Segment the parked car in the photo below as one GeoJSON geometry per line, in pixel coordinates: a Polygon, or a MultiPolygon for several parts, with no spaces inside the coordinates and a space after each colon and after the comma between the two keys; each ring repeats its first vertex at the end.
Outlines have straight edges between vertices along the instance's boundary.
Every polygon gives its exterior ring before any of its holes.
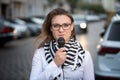
{"type": "Polygon", "coordinates": [[[4,24],[8,26],[10,26],[14,28],[15,28],[15,33],[14,31],[15,36],[15,40],[16,39],[27,37],[31,34],[30,33],[26,25],[21,25],[14,22],[13,20],[9,19],[5,19],[4,24]]]}
{"type": "Polygon", "coordinates": [[[41,33],[41,29],[40,25],[32,21],[31,19],[27,18],[16,18],[13,20],[19,24],[26,25],[30,31],[31,35],[31,36],[35,36],[41,33]]]}
{"type": "Polygon", "coordinates": [[[100,21],[101,20],[100,16],[96,15],[88,15],[90,14],[86,15],[86,20],[89,22],[93,22],[100,21]]]}
{"type": "Polygon", "coordinates": [[[74,19],[74,23],[75,25],[76,31],[79,30],[81,32],[87,33],[88,31],[88,25],[84,15],[76,14],[74,14],[72,15],[74,19]]]}
{"type": "Polygon", "coordinates": [[[95,61],[95,76],[96,80],[120,80],[120,64],[119,66],[120,60],[120,35],[119,37],[120,31],[120,18],[115,19],[115,17],[113,17],[105,33],[97,47],[95,61]]]}
{"type": "Polygon", "coordinates": [[[106,14],[98,14],[98,15],[101,21],[102,20],[107,20],[108,15],[106,14]]]}
{"type": "Polygon", "coordinates": [[[15,29],[13,27],[4,25],[4,23],[3,25],[4,21],[1,17],[0,19],[0,47],[2,47],[8,42],[12,41],[14,38],[14,33],[15,29]]]}
{"type": "Polygon", "coordinates": [[[43,25],[44,19],[43,18],[33,17],[30,18],[31,20],[32,21],[40,26],[40,30],[42,27],[42,23],[43,25]]]}

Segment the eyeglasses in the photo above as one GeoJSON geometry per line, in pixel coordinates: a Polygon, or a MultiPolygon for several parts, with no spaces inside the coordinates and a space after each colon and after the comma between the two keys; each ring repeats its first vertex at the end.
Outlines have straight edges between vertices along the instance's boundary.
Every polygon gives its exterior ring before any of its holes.
{"type": "Polygon", "coordinates": [[[52,24],[52,29],[55,30],[59,30],[61,26],[64,30],[65,30],[69,29],[71,25],[71,23],[65,23],[61,25],[59,24],[52,24]]]}

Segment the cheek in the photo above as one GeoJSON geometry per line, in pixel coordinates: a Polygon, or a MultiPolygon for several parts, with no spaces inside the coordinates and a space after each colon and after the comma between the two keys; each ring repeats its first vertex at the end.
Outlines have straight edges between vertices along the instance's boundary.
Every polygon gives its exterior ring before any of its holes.
{"type": "Polygon", "coordinates": [[[70,30],[69,30],[65,33],[70,37],[72,33],[73,27],[71,27],[70,30]]]}
{"type": "Polygon", "coordinates": [[[71,36],[71,31],[69,30],[70,31],[66,31],[65,36],[67,42],[70,38],[71,36]]]}
{"type": "Polygon", "coordinates": [[[71,31],[69,31],[65,34],[68,34],[66,36],[70,37],[71,35],[71,31]]]}
{"type": "Polygon", "coordinates": [[[57,39],[57,34],[59,33],[51,30],[52,34],[55,39],[57,39]]]}

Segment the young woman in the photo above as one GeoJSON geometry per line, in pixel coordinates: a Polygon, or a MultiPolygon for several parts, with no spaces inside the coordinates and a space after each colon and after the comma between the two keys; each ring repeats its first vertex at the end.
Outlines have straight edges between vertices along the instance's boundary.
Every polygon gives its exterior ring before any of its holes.
{"type": "Polygon", "coordinates": [[[74,21],[71,15],[66,10],[59,8],[57,8],[53,10],[46,16],[45,22],[44,20],[42,32],[38,38],[37,40],[42,40],[42,41],[38,49],[36,49],[35,53],[33,58],[32,67],[30,78],[30,80],[94,80],[94,75],[93,64],[90,53],[82,48],[82,47],[79,42],[76,41],[74,23],[74,21]],[[65,43],[63,47],[59,47],[58,40],[61,36],[65,41],[65,43]]]}

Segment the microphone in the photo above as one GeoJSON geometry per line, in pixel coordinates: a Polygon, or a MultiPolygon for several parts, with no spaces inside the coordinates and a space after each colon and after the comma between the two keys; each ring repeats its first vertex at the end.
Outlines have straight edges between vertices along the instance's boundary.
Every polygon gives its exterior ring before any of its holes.
{"type": "Polygon", "coordinates": [[[62,37],[61,36],[58,40],[58,44],[59,48],[64,47],[65,41],[66,40],[62,37]]]}
{"type": "MultiPolygon", "coordinates": [[[[66,40],[62,37],[59,37],[58,42],[58,47],[60,48],[64,47],[65,41],[66,40]]],[[[63,68],[64,66],[63,65],[61,66],[63,73],[63,80],[64,80],[64,73],[63,68]]],[[[61,75],[60,73],[59,77],[61,75]]]]}

